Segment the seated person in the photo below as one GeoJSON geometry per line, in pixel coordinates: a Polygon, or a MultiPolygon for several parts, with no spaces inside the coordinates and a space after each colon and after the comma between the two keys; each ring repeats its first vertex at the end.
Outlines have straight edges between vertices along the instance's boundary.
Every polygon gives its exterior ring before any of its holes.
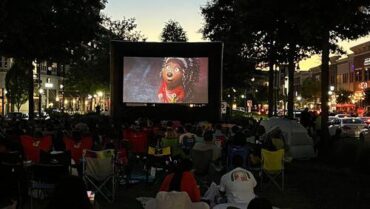
{"type": "Polygon", "coordinates": [[[160,190],[161,191],[179,191],[179,192],[183,191],[187,193],[192,201],[193,202],[199,202],[201,197],[200,196],[200,191],[198,187],[197,183],[193,175],[190,171],[192,168],[192,164],[190,160],[186,159],[183,159],[178,165],[175,169],[174,173],[167,175],[161,185],[160,190]]]}
{"type": "Polygon", "coordinates": [[[159,192],[156,196],[156,198],[154,199],[149,200],[145,205],[145,209],[208,209],[210,208],[208,204],[203,202],[192,202],[186,192],[159,192]]]}
{"type": "Polygon", "coordinates": [[[240,132],[237,133],[233,136],[231,140],[231,144],[235,146],[239,146],[242,147],[246,145],[246,137],[244,133],[240,132]]]}
{"type": "Polygon", "coordinates": [[[48,206],[47,205],[47,209],[63,209],[68,208],[89,209],[93,209],[93,205],[91,203],[87,194],[86,189],[84,182],[81,178],[74,176],[67,176],[62,178],[56,186],[48,206]]]}
{"type": "Polygon", "coordinates": [[[252,199],[256,197],[254,192],[254,188],[257,184],[257,183],[252,173],[242,168],[243,164],[243,158],[237,154],[232,160],[233,165],[235,168],[221,177],[220,184],[220,192],[225,194],[227,198],[227,202],[229,203],[244,204],[248,204],[252,199]]]}
{"type": "Polygon", "coordinates": [[[276,127],[268,133],[263,136],[263,142],[262,147],[270,151],[275,151],[281,149],[286,149],[286,146],[283,134],[280,128],[276,127]]]}
{"type": "Polygon", "coordinates": [[[257,198],[252,199],[248,205],[247,209],[271,209],[273,208],[271,202],[268,200],[264,198],[259,197],[255,197],[257,198]]]}
{"type": "Polygon", "coordinates": [[[221,148],[214,144],[213,139],[213,132],[211,131],[206,131],[204,134],[204,143],[199,142],[194,145],[193,150],[197,150],[202,151],[212,150],[213,152],[213,158],[212,156],[213,161],[217,161],[220,157],[221,159],[221,148]]]}

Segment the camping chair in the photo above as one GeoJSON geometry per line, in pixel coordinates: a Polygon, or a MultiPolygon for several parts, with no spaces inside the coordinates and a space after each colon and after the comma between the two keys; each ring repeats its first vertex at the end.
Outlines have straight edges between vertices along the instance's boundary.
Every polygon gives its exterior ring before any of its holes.
{"type": "Polygon", "coordinates": [[[22,208],[24,205],[26,193],[27,186],[26,185],[26,177],[23,165],[22,155],[18,152],[9,152],[0,154],[0,197],[16,198],[18,208],[22,208]]]}
{"type": "Polygon", "coordinates": [[[182,140],[182,144],[181,147],[183,151],[186,155],[189,155],[191,150],[195,144],[195,136],[193,135],[184,135],[182,140]]]}
{"type": "Polygon", "coordinates": [[[21,145],[22,145],[26,160],[30,160],[34,162],[38,163],[40,159],[40,150],[47,152],[51,150],[52,144],[52,140],[50,136],[46,136],[39,138],[35,138],[31,136],[25,135],[21,135],[23,136],[20,136],[21,145]]]}
{"type": "Polygon", "coordinates": [[[148,157],[146,167],[147,170],[146,175],[146,179],[147,183],[149,180],[149,174],[155,178],[153,181],[155,182],[155,180],[157,177],[157,171],[163,170],[166,173],[169,167],[171,159],[171,147],[167,146],[168,147],[153,147],[149,146],[148,149],[148,157]]]}
{"type": "Polygon", "coordinates": [[[201,192],[205,192],[208,188],[208,187],[214,178],[213,173],[211,172],[218,170],[212,165],[213,151],[211,150],[205,150],[207,151],[200,150],[196,150],[192,149],[191,152],[191,158],[193,163],[194,173],[196,178],[199,183],[201,192]],[[213,171],[212,170],[214,167],[213,171]]]}
{"type": "Polygon", "coordinates": [[[161,146],[164,147],[171,147],[171,154],[172,156],[176,156],[178,155],[182,157],[185,157],[185,154],[182,149],[180,143],[179,145],[179,141],[178,137],[170,138],[163,137],[161,141],[161,146]]]}
{"type": "Polygon", "coordinates": [[[270,181],[271,184],[271,182],[276,186],[283,192],[284,190],[284,149],[282,149],[275,151],[269,151],[265,149],[262,149],[261,152],[262,157],[261,174],[261,187],[262,189],[263,177],[265,175],[266,175],[270,181]],[[281,176],[281,184],[278,183],[277,178],[281,176]]]}
{"type": "Polygon", "coordinates": [[[64,176],[68,175],[68,167],[65,166],[61,164],[34,164],[31,168],[32,172],[29,190],[31,198],[31,209],[33,208],[33,200],[34,198],[44,200],[42,199],[47,199],[51,195],[54,190],[55,186],[59,181],[64,176]]]}
{"type": "Polygon", "coordinates": [[[229,171],[235,168],[233,167],[232,163],[232,159],[237,155],[241,156],[243,159],[243,168],[247,169],[249,166],[248,157],[249,159],[249,149],[246,147],[236,146],[230,145],[229,147],[228,145],[227,156],[227,167],[228,171],[229,171]]]}
{"type": "Polygon", "coordinates": [[[111,203],[114,201],[115,195],[116,178],[115,169],[115,153],[113,149],[108,149],[106,150],[99,151],[85,150],[83,157],[83,178],[87,186],[90,185],[97,195],[98,193],[109,202],[111,203]]]}

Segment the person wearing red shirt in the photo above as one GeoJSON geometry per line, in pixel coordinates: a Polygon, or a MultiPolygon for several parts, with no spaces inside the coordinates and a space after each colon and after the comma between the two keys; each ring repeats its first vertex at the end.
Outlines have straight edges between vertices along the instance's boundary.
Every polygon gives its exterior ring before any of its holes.
{"type": "Polygon", "coordinates": [[[192,167],[192,164],[190,160],[186,159],[183,159],[175,170],[175,172],[170,174],[166,176],[160,187],[160,191],[168,191],[166,192],[173,191],[186,192],[189,196],[193,203],[194,202],[199,202],[201,198],[200,193],[200,191],[196,181],[193,175],[190,171],[192,167]]]}

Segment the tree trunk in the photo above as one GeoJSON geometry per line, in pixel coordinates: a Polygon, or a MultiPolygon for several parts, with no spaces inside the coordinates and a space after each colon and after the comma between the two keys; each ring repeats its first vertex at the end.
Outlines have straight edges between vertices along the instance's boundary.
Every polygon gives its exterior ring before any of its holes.
{"type": "Polygon", "coordinates": [[[268,117],[272,117],[273,116],[274,102],[274,95],[273,97],[274,89],[274,63],[271,58],[271,60],[269,62],[269,78],[268,95],[268,117]]]}
{"type": "MultiPolygon", "coordinates": [[[[28,73],[29,85],[28,91],[29,107],[29,121],[33,121],[34,117],[34,84],[33,75],[33,71],[32,67],[29,68],[31,69],[28,69],[28,73]]],[[[33,66],[32,64],[32,60],[29,60],[30,64],[31,62],[30,66],[33,66]]]]}
{"type": "Polygon", "coordinates": [[[329,111],[328,102],[329,80],[329,48],[329,31],[328,31],[324,34],[323,38],[322,47],[322,55],[321,76],[321,139],[325,149],[329,139],[328,124],[327,126],[328,120],[328,115],[329,111]]]}
{"type": "Polygon", "coordinates": [[[287,106],[288,113],[288,117],[289,119],[293,119],[294,103],[294,82],[295,64],[294,56],[295,52],[295,47],[292,43],[289,52],[288,63],[289,61],[288,68],[288,77],[289,81],[288,94],[288,108],[287,106]]]}
{"type": "Polygon", "coordinates": [[[84,95],[81,99],[82,101],[81,108],[83,113],[86,113],[86,108],[85,101],[86,97],[84,95]]]}

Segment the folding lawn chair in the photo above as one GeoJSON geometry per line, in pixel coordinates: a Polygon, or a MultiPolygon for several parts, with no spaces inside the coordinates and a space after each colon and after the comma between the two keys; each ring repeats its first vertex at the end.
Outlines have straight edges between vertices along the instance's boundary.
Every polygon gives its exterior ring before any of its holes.
{"type": "Polygon", "coordinates": [[[243,168],[248,169],[249,166],[248,159],[250,153],[248,148],[244,146],[235,146],[231,145],[228,147],[227,156],[227,168],[229,171],[235,168],[233,167],[232,163],[232,159],[237,155],[241,156],[243,159],[243,168]]]}
{"type": "Polygon", "coordinates": [[[149,171],[151,176],[154,176],[155,179],[153,181],[155,182],[157,178],[157,172],[160,171],[164,171],[164,173],[166,173],[169,166],[171,160],[171,156],[172,152],[171,151],[171,147],[153,147],[149,146],[147,155],[148,157],[146,167],[147,171],[146,176],[146,180],[148,183],[149,179],[149,171]]]}
{"type": "Polygon", "coordinates": [[[91,190],[95,190],[95,194],[99,194],[110,203],[114,202],[115,196],[116,179],[115,166],[115,153],[113,149],[109,149],[100,151],[85,150],[83,157],[83,178],[88,188],[90,185],[91,190]]]}
{"type": "Polygon", "coordinates": [[[275,151],[269,151],[265,149],[262,149],[261,152],[262,157],[261,174],[261,187],[262,189],[263,177],[265,175],[266,175],[270,181],[270,183],[272,183],[276,186],[283,192],[284,190],[284,149],[282,149],[275,151]],[[278,179],[276,179],[280,177],[281,177],[281,184],[279,184],[278,179]]]}
{"type": "Polygon", "coordinates": [[[44,164],[38,163],[40,164],[35,164],[31,166],[32,173],[30,181],[29,189],[31,200],[31,209],[33,208],[34,204],[34,199],[38,199],[43,200],[49,198],[54,190],[55,186],[63,176],[64,177],[68,175],[68,169],[65,165],[59,164],[44,164]]]}

